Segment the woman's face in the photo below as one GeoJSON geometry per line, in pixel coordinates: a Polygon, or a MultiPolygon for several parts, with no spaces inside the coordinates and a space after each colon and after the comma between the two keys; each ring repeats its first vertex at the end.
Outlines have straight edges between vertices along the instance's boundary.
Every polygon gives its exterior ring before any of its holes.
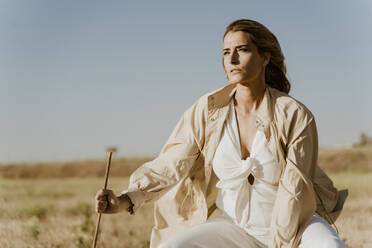
{"type": "Polygon", "coordinates": [[[262,57],[258,52],[256,45],[252,42],[248,33],[241,31],[234,32],[228,32],[225,37],[223,41],[223,67],[227,78],[229,82],[234,83],[250,84],[263,79],[264,81],[265,67],[269,60],[269,56],[270,55],[266,54],[262,57]]]}

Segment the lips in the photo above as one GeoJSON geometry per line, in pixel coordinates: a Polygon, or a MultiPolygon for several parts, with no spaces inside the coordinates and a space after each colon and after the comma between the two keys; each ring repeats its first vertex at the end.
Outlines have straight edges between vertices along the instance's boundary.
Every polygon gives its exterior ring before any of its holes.
{"type": "Polygon", "coordinates": [[[236,73],[241,72],[241,69],[235,68],[233,69],[232,70],[231,68],[230,73],[236,73]]]}

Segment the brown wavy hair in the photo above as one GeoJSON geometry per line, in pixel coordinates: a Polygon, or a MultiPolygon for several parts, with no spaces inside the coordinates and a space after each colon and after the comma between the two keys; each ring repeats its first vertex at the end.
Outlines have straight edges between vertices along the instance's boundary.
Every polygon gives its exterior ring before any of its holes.
{"type": "Polygon", "coordinates": [[[266,84],[273,88],[288,94],[290,90],[291,86],[289,81],[286,75],[286,67],[284,61],[284,56],[281,49],[280,45],[276,37],[270,30],[260,23],[256,21],[245,19],[240,19],[233,22],[227,27],[225,32],[223,38],[224,39],[227,33],[231,31],[231,32],[242,31],[250,34],[251,39],[258,49],[259,54],[263,55],[266,51],[271,55],[270,60],[265,69],[265,76],[266,84]]]}

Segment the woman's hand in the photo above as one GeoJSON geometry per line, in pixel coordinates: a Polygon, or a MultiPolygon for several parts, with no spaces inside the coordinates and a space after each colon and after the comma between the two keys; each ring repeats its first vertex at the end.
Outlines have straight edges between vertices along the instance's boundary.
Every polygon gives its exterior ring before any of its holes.
{"type": "Polygon", "coordinates": [[[96,202],[95,206],[96,212],[101,213],[105,213],[109,214],[121,212],[122,210],[127,209],[131,206],[131,202],[129,197],[127,195],[123,195],[118,197],[115,196],[112,190],[108,190],[100,189],[97,193],[95,198],[96,202]]]}

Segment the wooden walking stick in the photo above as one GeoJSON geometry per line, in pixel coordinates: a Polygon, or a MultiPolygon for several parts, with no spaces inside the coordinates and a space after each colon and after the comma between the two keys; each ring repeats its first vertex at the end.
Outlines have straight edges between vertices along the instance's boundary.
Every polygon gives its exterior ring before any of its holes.
{"type": "MultiPolygon", "coordinates": [[[[106,190],[108,181],[108,177],[111,163],[111,160],[113,152],[115,152],[115,149],[108,149],[108,158],[106,168],[105,177],[104,190],[106,190]]],[[[98,217],[96,225],[95,234],[94,236],[92,248],[96,248],[98,233],[100,222],[102,214],[103,213],[98,213],[98,217]]]]}

